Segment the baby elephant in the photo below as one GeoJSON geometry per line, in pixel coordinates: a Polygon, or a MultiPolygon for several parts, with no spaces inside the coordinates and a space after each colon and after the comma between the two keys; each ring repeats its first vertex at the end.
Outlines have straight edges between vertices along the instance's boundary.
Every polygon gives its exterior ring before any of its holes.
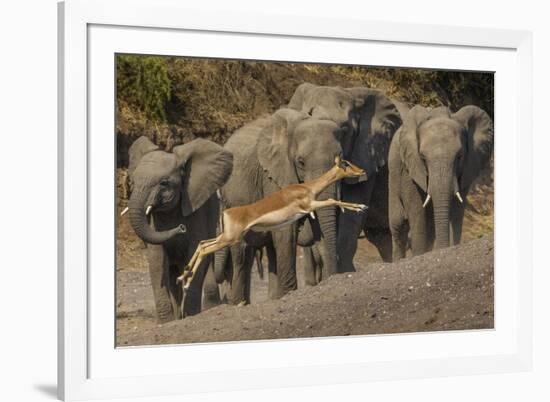
{"type": "Polygon", "coordinates": [[[401,127],[393,137],[389,153],[389,216],[393,247],[393,261],[405,257],[409,234],[413,254],[418,255],[429,251],[435,244],[435,248],[441,248],[460,243],[466,197],[474,180],[478,177],[482,169],[489,163],[493,150],[494,133],[492,120],[486,112],[475,106],[466,106],[453,114],[446,106],[430,110],[420,106],[414,106],[406,116],[401,127]]]}

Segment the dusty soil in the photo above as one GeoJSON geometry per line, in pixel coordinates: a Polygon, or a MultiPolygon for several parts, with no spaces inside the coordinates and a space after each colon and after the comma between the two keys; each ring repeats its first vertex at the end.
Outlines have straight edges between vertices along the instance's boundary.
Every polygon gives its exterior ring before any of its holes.
{"type": "MultiPolygon", "coordinates": [[[[116,310],[117,342],[118,346],[154,344],[318,336],[486,328],[493,327],[493,184],[492,169],[488,169],[474,187],[468,198],[463,231],[463,243],[460,247],[432,253],[396,264],[383,264],[375,248],[365,239],[360,239],[354,262],[359,271],[348,277],[344,275],[333,277],[315,288],[305,287],[299,249],[297,266],[299,290],[278,301],[269,301],[267,295],[267,280],[261,280],[254,269],[252,281],[252,305],[243,307],[221,306],[182,321],[159,326],[156,321],[145,252],[145,244],[136,237],[127,219],[119,219],[117,234],[117,306],[116,310]]],[[[118,169],[119,212],[126,206],[125,169],[118,169]]]]}
{"type": "MultiPolygon", "coordinates": [[[[333,276],[316,287],[303,287],[279,300],[267,300],[266,283],[254,277],[255,301],[250,305],[241,307],[225,305],[218,306],[195,316],[161,325],[155,324],[151,293],[146,271],[119,271],[119,296],[117,345],[121,346],[287,338],[450,330],[492,328],[494,323],[493,252],[493,236],[485,236],[459,246],[390,264],[380,263],[358,264],[358,272],[333,276]]],[[[367,255],[366,241],[362,240],[361,250],[356,259],[357,263],[363,261],[367,255]]]]}

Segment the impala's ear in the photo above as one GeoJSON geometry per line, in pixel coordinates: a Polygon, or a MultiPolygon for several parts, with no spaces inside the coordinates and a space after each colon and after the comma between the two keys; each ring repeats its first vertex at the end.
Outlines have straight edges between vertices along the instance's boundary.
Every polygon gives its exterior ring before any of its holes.
{"type": "Polygon", "coordinates": [[[464,161],[464,166],[460,182],[460,187],[462,191],[468,191],[473,182],[477,177],[482,169],[487,165],[493,152],[494,132],[493,122],[489,115],[483,110],[476,106],[469,105],[462,108],[451,117],[459,122],[466,128],[467,146],[467,150],[464,161]]]}
{"type": "Polygon", "coordinates": [[[427,180],[428,176],[426,167],[419,154],[418,128],[422,122],[426,120],[428,116],[428,112],[423,106],[414,106],[409,112],[400,130],[399,145],[401,158],[407,170],[409,175],[421,189],[427,193],[427,180]]]}
{"type": "Polygon", "coordinates": [[[173,152],[176,156],[182,173],[182,215],[188,216],[199,208],[211,197],[214,192],[225,184],[231,174],[233,166],[233,155],[222,147],[210,141],[203,139],[196,139],[186,144],[174,147],[173,152]]]}
{"type": "Polygon", "coordinates": [[[159,147],[152,142],[145,136],[141,136],[131,145],[128,152],[129,154],[129,159],[128,176],[131,177],[143,156],[148,153],[159,149],[159,147]]]}
{"type": "Polygon", "coordinates": [[[293,162],[290,158],[290,151],[291,131],[296,124],[295,120],[304,119],[303,113],[298,112],[288,109],[282,109],[272,115],[270,123],[259,134],[257,153],[259,162],[263,169],[272,180],[281,188],[291,184],[298,183],[295,167],[293,162]]]}

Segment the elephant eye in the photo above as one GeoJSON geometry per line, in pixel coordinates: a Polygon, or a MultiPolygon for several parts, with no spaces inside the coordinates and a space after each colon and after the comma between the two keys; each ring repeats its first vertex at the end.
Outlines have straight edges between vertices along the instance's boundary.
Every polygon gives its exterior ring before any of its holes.
{"type": "Polygon", "coordinates": [[[298,157],[297,159],[297,163],[300,167],[304,167],[305,166],[305,162],[303,158],[302,157],[298,157]]]}
{"type": "Polygon", "coordinates": [[[169,180],[165,179],[163,179],[160,181],[160,185],[163,186],[168,186],[170,184],[169,180]]]}

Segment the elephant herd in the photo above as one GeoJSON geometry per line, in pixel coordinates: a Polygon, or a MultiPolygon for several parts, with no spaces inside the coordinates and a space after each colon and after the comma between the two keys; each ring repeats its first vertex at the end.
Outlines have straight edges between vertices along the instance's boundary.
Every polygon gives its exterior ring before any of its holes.
{"type": "Polygon", "coordinates": [[[221,302],[220,288],[229,304],[246,304],[250,302],[252,268],[256,254],[260,252],[267,256],[269,298],[278,298],[297,288],[296,260],[297,246],[302,247],[305,283],[312,286],[332,274],[354,271],[353,260],[361,232],[376,247],[384,261],[390,262],[404,257],[409,247],[414,255],[460,242],[466,197],[473,182],[490,160],[493,149],[493,122],[486,112],[475,106],[465,106],[455,113],[444,107],[429,109],[418,105],[411,108],[378,90],[362,87],[346,88],[322,86],[304,83],[297,88],[289,103],[271,115],[258,118],[234,132],[223,147],[203,139],[195,139],[166,153],[144,136],[135,141],[129,149],[129,177],[132,190],[128,205],[130,222],[136,234],[147,244],[149,267],[158,320],[163,322],[195,314],[221,302]],[[207,258],[185,294],[176,281],[201,240],[213,238],[219,230],[220,210],[253,203],[286,186],[315,179],[333,167],[336,156],[340,156],[366,171],[366,177],[342,181],[325,189],[318,200],[331,198],[368,205],[367,213],[343,213],[332,207],[320,209],[314,217],[307,215],[297,223],[268,232],[248,232],[242,243],[226,248],[207,258]]]}

